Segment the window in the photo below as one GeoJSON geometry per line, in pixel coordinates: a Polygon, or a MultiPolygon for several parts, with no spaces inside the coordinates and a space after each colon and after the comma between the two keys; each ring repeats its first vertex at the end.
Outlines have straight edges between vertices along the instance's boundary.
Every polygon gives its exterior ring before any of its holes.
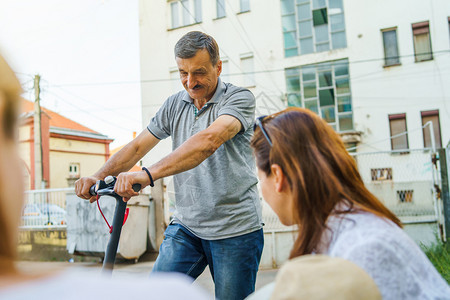
{"type": "MultiPolygon", "coordinates": [[[[441,138],[440,127],[439,116],[439,112],[438,110],[434,110],[432,111],[423,111],[421,112],[422,122],[422,126],[426,124],[426,123],[430,121],[433,123],[433,127],[435,146],[436,148],[440,148],[442,147],[441,138]]],[[[427,148],[431,148],[432,146],[431,141],[430,130],[429,126],[427,126],[423,129],[423,133],[424,147],[427,148]]]]}
{"type": "Polygon", "coordinates": [[[353,130],[352,105],[349,79],[348,62],[346,59],[337,61],[286,69],[285,72],[287,97],[288,105],[307,108],[316,113],[329,123],[336,131],[341,132],[353,130]]]}
{"type": "Polygon", "coordinates": [[[325,25],[323,24],[328,24],[327,9],[328,8],[323,8],[321,9],[314,10],[312,11],[313,15],[313,25],[316,26],[325,25]]]}
{"type": "Polygon", "coordinates": [[[240,0],[240,10],[241,14],[242,12],[246,12],[250,11],[250,0],[240,0]]]}
{"type": "Polygon", "coordinates": [[[179,71],[177,67],[174,67],[170,69],[170,81],[171,89],[172,93],[175,93],[183,89],[180,79],[179,71]]]}
{"type": "Polygon", "coordinates": [[[287,57],[316,52],[327,51],[331,49],[346,48],[345,26],[342,0],[281,0],[282,25],[284,42],[285,56],[287,57]]]}
{"type": "Polygon", "coordinates": [[[203,0],[194,0],[194,10],[195,22],[198,23],[202,22],[202,8],[201,1],[203,0]]]}
{"type": "Polygon", "coordinates": [[[172,28],[176,28],[181,26],[180,18],[179,14],[180,8],[179,10],[180,4],[179,0],[178,2],[174,2],[170,3],[171,9],[171,14],[172,28]]]}
{"type": "Polygon", "coordinates": [[[222,18],[226,16],[225,4],[225,0],[216,0],[216,6],[217,18],[222,18]]]}
{"type": "Polygon", "coordinates": [[[409,148],[408,143],[408,137],[406,123],[406,114],[397,114],[393,115],[389,115],[390,132],[391,142],[391,150],[403,150],[409,148]]]}
{"type": "Polygon", "coordinates": [[[221,78],[223,82],[230,82],[230,79],[229,62],[227,58],[222,58],[222,67],[221,78]]]}
{"type": "Polygon", "coordinates": [[[176,28],[190,25],[202,22],[201,4],[201,0],[178,0],[170,2],[171,21],[171,25],[172,29],[176,28]]]}
{"type": "Polygon", "coordinates": [[[371,169],[371,177],[372,181],[381,181],[392,180],[392,168],[377,168],[375,169],[371,169]]]}
{"type": "Polygon", "coordinates": [[[80,168],[79,163],[71,163],[69,166],[69,178],[80,178],[80,168]]]}
{"type": "Polygon", "coordinates": [[[413,24],[412,23],[413,37],[414,45],[415,61],[417,62],[429,60],[433,59],[432,54],[431,41],[429,33],[429,21],[413,24]]]}
{"type": "Polygon", "coordinates": [[[240,58],[241,58],[241,66],[243,73],[243,86],[246,87],[254,87],[255,85],[254,63],[253,55],[252,53],[248,53],[246,54],[242,54],[240,58]]]}
{"type": "Polygon", "coordinates": [[[385,62],[385,66],[389,66],[401,64],[400,63],[398,48],[397,37],[396,28],[393,29],[387,29],[382,31],[384,50],[385,62]]]}
{"type": "Polygon", "coordinates": [[[284,43],[284,51],[286,57],[295,56],[299,55],[299,46],[297,40],[297,36],[298,34],[296,26],[296,18],[294,0],[281,0],[282,27],[283,31],[284,43]]]}
{"type": "Polygon", "coordinates": [[[397,199],[398,199],[400,203],[412,203],[413,201],[413,194],[414,190],[397,190],[397,199]]]}

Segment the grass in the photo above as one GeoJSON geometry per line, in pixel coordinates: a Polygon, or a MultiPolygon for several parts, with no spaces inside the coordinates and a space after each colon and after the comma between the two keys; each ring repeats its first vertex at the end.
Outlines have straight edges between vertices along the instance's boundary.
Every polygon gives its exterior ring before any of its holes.
{"type": "Polygon", "coordinates": [[[429,247],[422,245],[422,248],[429,259],[444,279],[450,284],[450,243],[445,243],[440,242],[429,247]]]}

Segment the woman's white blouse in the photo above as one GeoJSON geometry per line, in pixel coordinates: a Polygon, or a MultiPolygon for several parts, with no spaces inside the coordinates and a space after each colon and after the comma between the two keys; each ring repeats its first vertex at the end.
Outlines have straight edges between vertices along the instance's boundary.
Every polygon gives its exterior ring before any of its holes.
{"type": "Polygon", "coordinates": [[[375,281],[384,299],[450,299],[450,288],[415,242],[400,228],[391,221],[366,212],[359,212],[348,214],[329,217],[327,224],[331,231],[326,231],[322,239],[321,247],[318,252],[324,254],[335,257],[340,257],[352,261],[366,271],[375,281]]]}

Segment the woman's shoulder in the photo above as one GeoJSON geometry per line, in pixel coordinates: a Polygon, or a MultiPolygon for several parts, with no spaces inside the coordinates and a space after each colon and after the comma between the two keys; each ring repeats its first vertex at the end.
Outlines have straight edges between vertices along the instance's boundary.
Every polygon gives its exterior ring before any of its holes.
{"type": "Polygon", "coordinates": [[[374,237],[374,236],[385,239],[393,238],[410,239],[403,230],[393,222],[387,218],[381,217],[369,212],[361,211],[357,211],[355,212],[331,216],[327,224],[335,236],[351,236],[352,239],[359,238],[365,239],[369,236],[374,237]]]}
{"type": "Polygon", "coordinates": [[[363,212],[350,213],[333,217],[328,223],[331,237],[330,240],[328,252],[340,256],[344,253],[349,253],[353,248],[362,247],[370,243],[374,248],[383,248],[387,247],[399,251],[408,251],[408,256],[417,255],[421,256],[421,250],[413,240],[398,226],[390,220],[376,215],[372,213],[362,211],[363,212]]]}
{"type": "Polygon", "coordinates": [[[416,243],[399,227],[391,221],[370,213],[362,213],[349,214],[334,223],[333,237],[328,254],[334,256],[345,258],[355,263],[371,275],[379,287],[385,299],[405,298],[416,299],[428,294],[433,295],[442,295],[449,290],[448,286],[416,243]]]}

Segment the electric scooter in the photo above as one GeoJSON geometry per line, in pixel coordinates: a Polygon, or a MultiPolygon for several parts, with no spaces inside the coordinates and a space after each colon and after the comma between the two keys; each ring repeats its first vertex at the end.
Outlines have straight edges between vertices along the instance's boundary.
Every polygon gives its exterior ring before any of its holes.
{"type": "MultiPolygon", "coordinates": [[[[89,191],[92,196],[97,196],[97,205],[110,230],[111,235],[105,252],[102,269],[102,273],[111,276],[115,261],[122,228],[125,223],[128,216],[128,212],[127,203],[123,201],[122,197],[114,192],[114,186],[116,182],[116,178],[112,176],[107,176],[104,181],[99,179],[96,184],[92,186],[89,191]],[[109,225],[100,208],[98,201],[100,197],[106,195],[116,198],[116,204],[112,226],[109,225]]],[[[132,187],[135,192],[138,192],[141,188],[141,184],[134,184],[132,187]]]]}

